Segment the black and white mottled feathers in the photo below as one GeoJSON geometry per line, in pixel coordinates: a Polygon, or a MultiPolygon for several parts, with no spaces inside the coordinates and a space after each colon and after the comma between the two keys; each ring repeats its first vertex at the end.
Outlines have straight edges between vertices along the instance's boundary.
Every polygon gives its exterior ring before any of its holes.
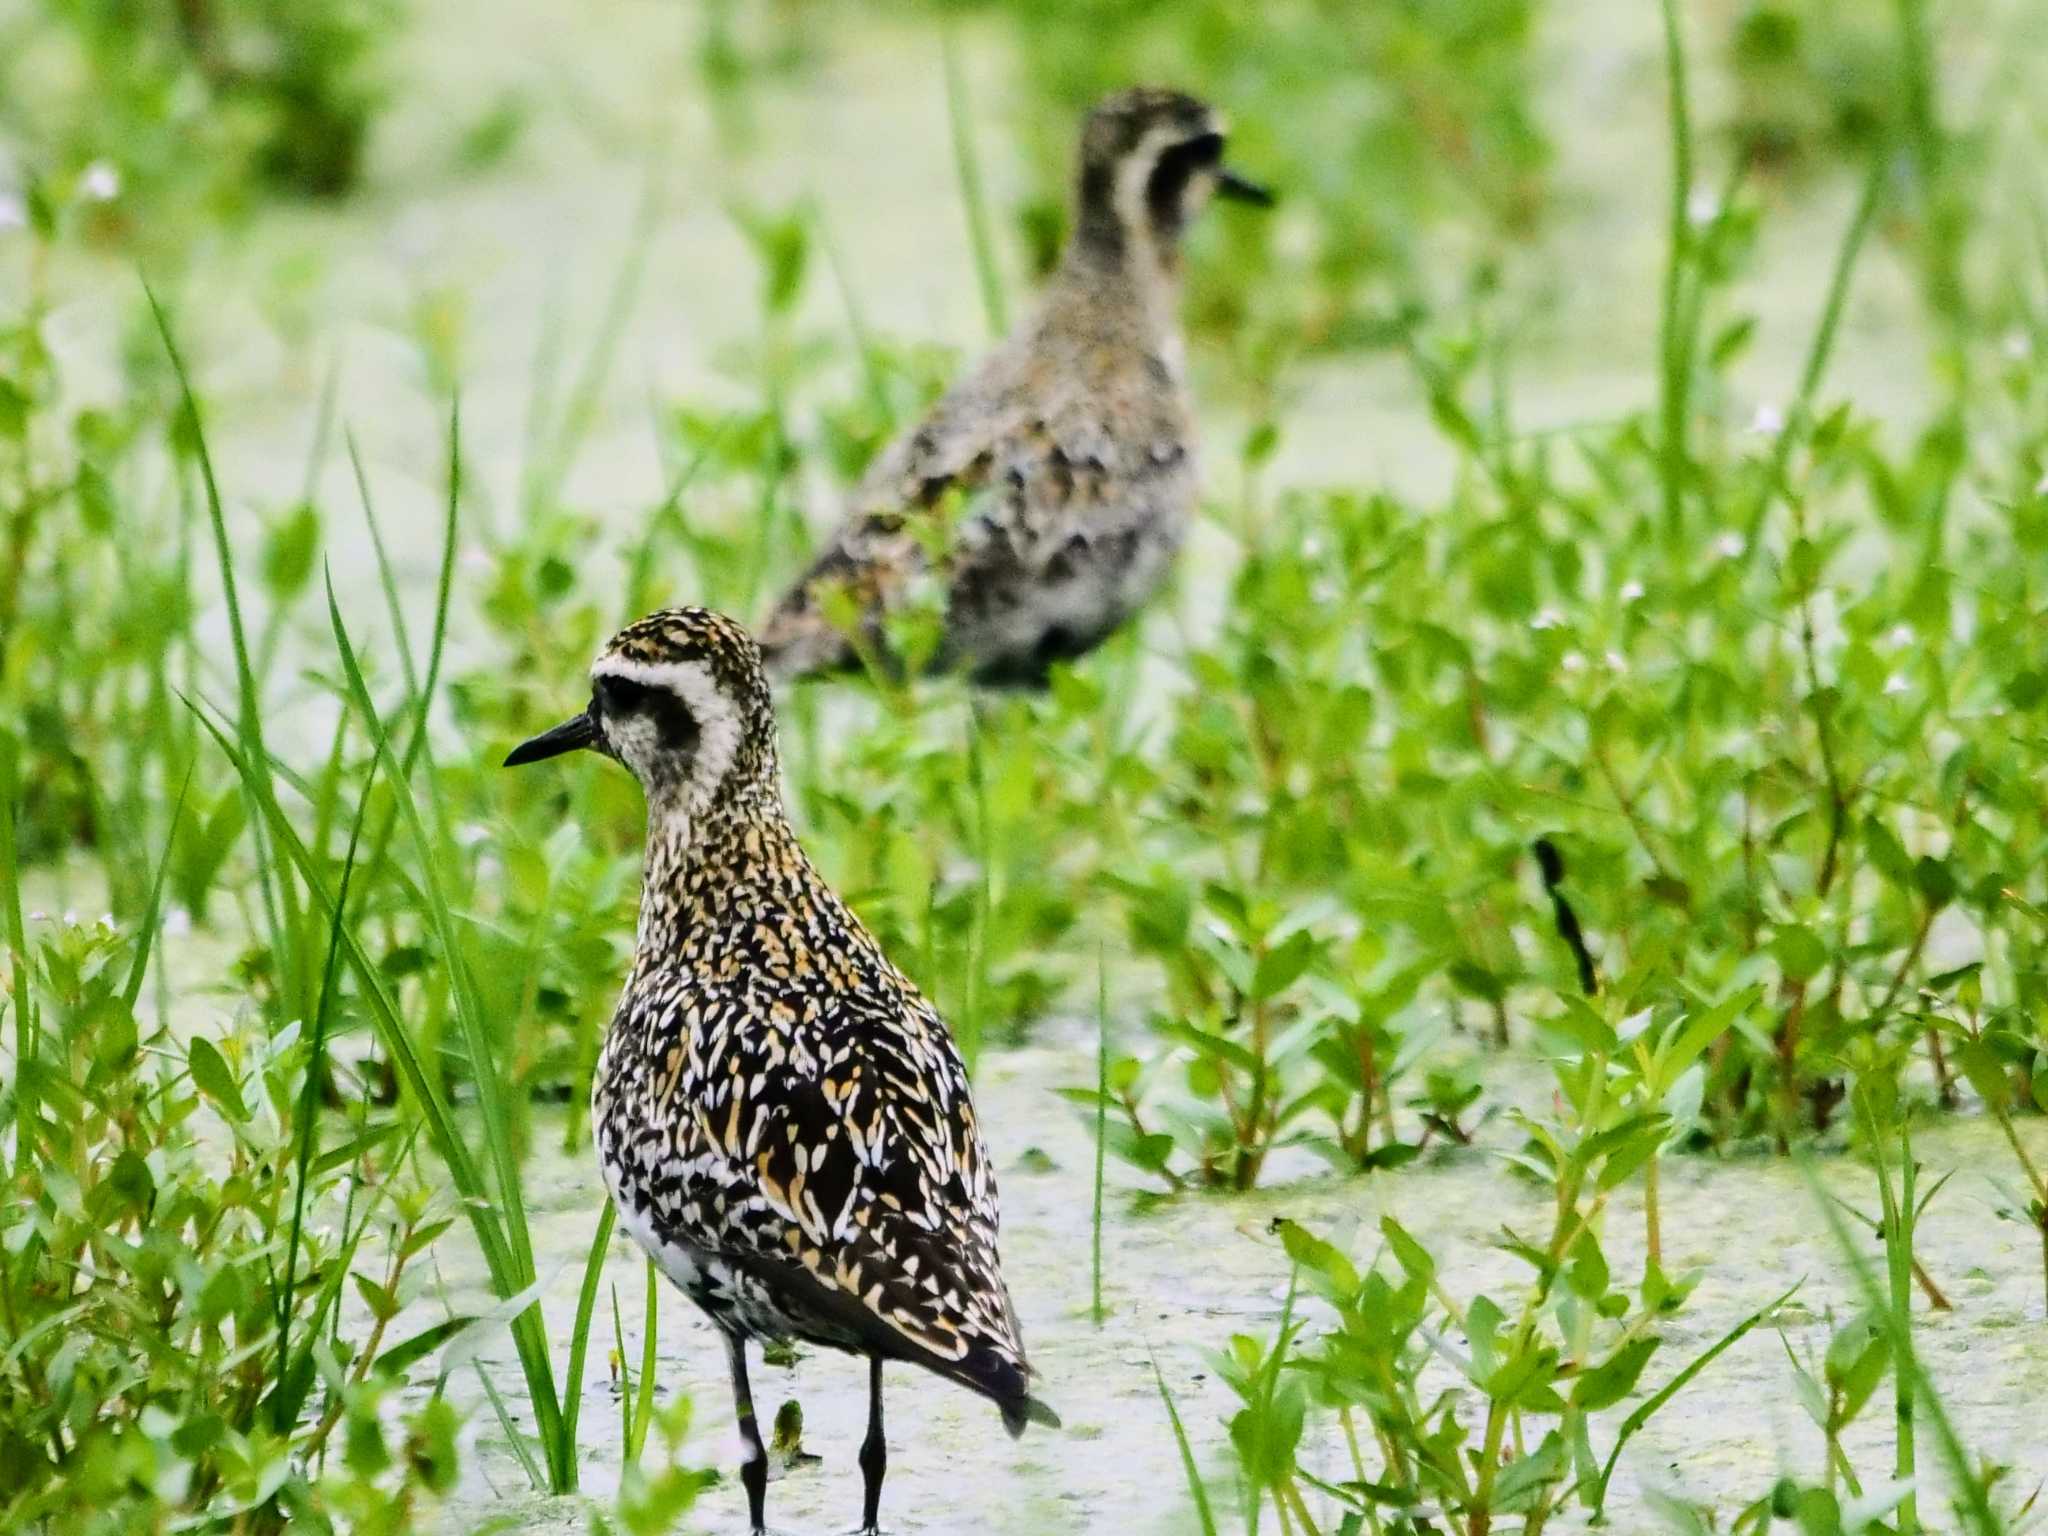
{"type": "Polygon", "coordinates": [[[600,1059],[593,1099],[595,1136],[604,1173],[626,1228],[722,1328],[744,1337],[792,1337],[833,1348],[918,1363],[993,1398],[1013,1431],[1052,1415],[1028,1395],[1028,1365],[998,1257],[999,1202],[961,1060],[944,1023],[816,872],[783,817],[776,778],[773,719],[757,651],[739,626],[702,610],[669,610],[624,631],[592,670],[601,701],[609,676],[664,681],[697,677],[698,767],[663,797],[650,788],[649,846],[636,958],[600,1059]],[[720,752],[728,762],[715,783],[705,777],[720,752]]]}
{"type": "Polygon", "coordinates": [[[924,582],[937,581],[944,622],[937,668],[966,670],[985,683],[1035,683],[1052,663],[1086,653],[1135,612],[1164,583],[1191,521],[1198,495],[1193,415],[1183,379],[1177,308],[1177,245],[1222,141],[1211,109],[1178,93],[1138,89],[1109,99],[1092,113],[1083,135],[1075,236],[1034,318],[963,377],[918,426],[883,452],[853,495],[846,518],[762,625],[761,641],[771,675],[781,678],[849,665],[864,645],[887,657],[881,622],[924,582]],[[832,613],[835,588],[859,618],[851,635],[832,613]],[[1175,158],[1192,143],[1208,158],[1175,158]]]}
{"type": "Polygon", "coordinates": [[[1024,340],[1001,349],[943,399],[926,422],[883,454],[854,497],[855,509],[763,627],[772,672],[783,677],[847,664],[855,655],[851,638],[831,622],[822,589],[836,584],[853,599],[870,643],[879,643],[879,623],[923,576],[942,582],[945,623],[937,667],[965,669],[984,682],[1033,682],[1053,663],[1086,653],[1142,605],[1167,576],[1193,513],[1197,488],[1191,419],[1175,367],[1155,351],[1133,350],[1078,324],[1061,304],[1024,340]],[[946,550],[935,567],[930,552],[936,541],[946,550]]]}

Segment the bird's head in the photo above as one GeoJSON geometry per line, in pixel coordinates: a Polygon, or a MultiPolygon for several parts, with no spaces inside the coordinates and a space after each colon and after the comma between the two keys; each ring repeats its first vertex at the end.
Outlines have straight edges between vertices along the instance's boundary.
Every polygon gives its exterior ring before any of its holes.
{"type": "Polygon", "coordinates": [[[1161,262],[1170,262],[1183,231],[1213,196],[1267,207],[1274,201],[1272,193],[1225,166],[1226,131],[1220,115],[1207,103],[1177,90],[1136,86],[1098,102],[1087,118],[1080,147],[1077,236],[1082,245],[1122,256],[1135,247],[1150,249],[1161,262]]]}
{"type": "Polygon", "coordinates": [[[641,781],[654,816],[680,816],[693,823],[714,809],[776,794],[775,736],[771,697],[756,643],[738,623],[708,609],[688,607],[662,610],[625,627],[606,646],[591,666],[591,700],[583,712],[512,750],[504,764],[513,767],[587,747],[621,762],[641,781]]]}

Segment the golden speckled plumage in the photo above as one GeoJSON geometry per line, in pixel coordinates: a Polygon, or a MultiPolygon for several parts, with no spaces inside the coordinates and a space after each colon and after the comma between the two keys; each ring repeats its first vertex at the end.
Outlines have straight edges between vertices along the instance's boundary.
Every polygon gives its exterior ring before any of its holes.
{"type": "MultiPolygon", "coordinates": [[[[748,1338],[795,1338],[873,1358],[914,1362],[991,1397],[1013,1432],[1052,1415],[1028,1395],[1029,1370],[998,1258],[998,1200],[961,1060],[944,1023],[812,866],[783,815],[769,690],[754,643],[734,622],[699,608],[660,612],[621,631],[592,667],[593,697],[586,715],[518,750],[512,762],[586,745],[626,762],[648,789],[649,831],[635,959],[600,1057],[593,1095],[593,1139],[623,1225],[740,1349],[748,1338]]],[[[734,1365],[744,1427],[752,1426],[741,1354],[734,1365]]]]}
{"type": "Polygon", "coordinates": [[[966,375],[917,426],[879,456],[852,497],[846,519],[764,622],[761,640],[771,675],[786,677],[847,665],[856,654],[852,637],[834,625],[826,592],[836,588],[852,600],[864,644],[880,649],[882,620],[924,573],[936,576],[944,590],[944,633],[936,663],[994,683],[1037,683],[1051,664],[1091,650],[1143,604],[1166,579],[1198,499],[1194,423],[1182,373],[1177,270],[1182,229],[1213,190],[1261,201],[1266,195],[1221,168],[1222,129],[1210,107],[1177,92],[1140,88],[1111,97],[1092,111],[1082,134],[1074,237],[1035,317],[966,375]],[[929,522],[960,499],[933,570],[929,522]]]}

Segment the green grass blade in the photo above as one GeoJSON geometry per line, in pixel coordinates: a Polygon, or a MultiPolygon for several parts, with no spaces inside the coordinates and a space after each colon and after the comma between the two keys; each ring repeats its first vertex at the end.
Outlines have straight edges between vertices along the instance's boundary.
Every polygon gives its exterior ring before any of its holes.
{"type": "MultiPolygon", "coordinates": [[[[425,1119],[430,1137],[451,1174],[495,1280],[500,1280],[506,1265],[506,1245],[480,1171],[455,1124],[453,1112],[439,1088],[437,1076],[426,1069],[384,984],[382,970],[345,925],[340,931],[347,958],[361,988],[372,1025],[425,1119]]],[[[292,859],[318,906],[331,916],[338,904],[312,856],[282,813],[273,809],[272,833],[288,857],[292,859]]],[[[242,758],[233,737],[195,708],[195,715],[246,783],[254,771],[242,758]]]]}
{"type": "MultiPolygon", "coordinates": [[[[1916,1172],[1908,1122],[1901,1116],[1899,1126],[1901,1149],[1900,1186],[1894,1201],[1880,1150],[1877,1161],[1886,1201],[1894,1206],[1886,1227],[1886,1247],[1892,1308],[1900,1326],[1909,1330],[1916,1221],[1916,1172]]],[[[1895,1458],[1894,1481],[1911,1484],[1917,1472],[1917,1452],[1912,1394],[1908,1380],[1894,1371],[1895,1458]]],[[[1917,1493],[1909,1491],[1899,1504],[1896,1536],[1915,1536],[1919,1528],[1917,1493]]]]}
{"type": "Polygon", "coordinates": [[[1796,396],[1774,441],[1767,471],[1745,521],[1745,555],[1754,559],[1768,511],[1784,486],[1785,470],[1811,419],[1813,401],[1829,361],[1853,276],[1881,201],[1888,159],[1882,148],[1873,158],[1854,214],[1837,251],[1821,316],[1809,349],[1796,396]]]}
{"type": "MultiPolygon", "coordinates": [[[[131,1013],[137,1005],[147,971],[147,962],[153,950],[160,920],[162,896],[167,880],[177,833],[190,788],[194,764],[188,763],[174,807],[161,856],[151,886],[137,940],[137,948],[123,991],[124,1005],[131,1013]]],[[[11,847],[5,850],[11,856],[11,847]]]]}
{"type": "Polygon", "coordinates": [[[167,315],[152,288],[146,281],[143,288],[181,393],[181,401],[192,432],[193,447],[201,473],[209,519],[215,543],[236,668],[241,730],[260,746],[259,702],[224,520],[221,497],[205,433],[201,411],[167,315]]]}
{"type": "Polygon", "coordinates": [[[614,359],[618,345],[639,297],[652,237],[662,209],[660,167],[650,169],[621,264],[607,292],[596,335],[572,386],[544,460],[522,490],[522,509],[529,514],[554,500],[595,417],[600,395],[614,359]]]}
{"type": "MultiPolygon", "coordinates": [[[[377,775],[373,762],[359,797],[332,913],[318,1007],[315,1014],[304,1081],[300,1095],[295,1189],[278,1306],[278,1368],[280,1380],[284,1379],[290,1358],[290,1322],[303,1234],[303,1222],[308,1183],[317,1140],[327,1039],[331,1025],[348,901],[365,817],[377,775]]],[[[287,1421],[274,1424],[281,1434],[291,1427],[287,1421]]]]}
{"type": "Polygon", "coordinates": [[[1103,1297],[1103,1224],[1105,1173],[1106,1119],[1108,1096],[1108,1016],[1106,962],[1103,950],[1098,945],[1097,1020],[1098,1025],[1094,1163],[1092,1181],[1091,1242],[1091,1320],[1099,1329],[1106,1317],[1103,1297]]]}
{"type": "Polygon", "coordinates": [[[34,1124],[33,1074],[28,1070],[37,1053],[36,1016],[30,995],[30,964],[22,905],[15,814],[19,791],[18,739],[11,730],[0,730],[0,875],[5,878],[7,935],[12,959],[12,997],[16,1027],[15,1142],[17,1167],[26,1167],[34,1149],[34,1124]]]}
{"type": "MultiPolygon", "coordinates": [[[[382,970],[345,925],[341,931],[347,958],[378,1039],[392,1059],[420,1111],[468,1216],[497,1296],[516,1296],[531,1282],[519,1280],[519,1268],[484,1174],[464,1141],[434,1074],[428,1071],[385,986],[382,970]]],[[[521,1365],[533,1392],[535,1417],[558,1440],[557,1408],[544,1329],[537,1305],[529,1305],[512,1321],[511,1332],[521,1365]]],[[[330,915],[337,905],[315,860],[274,803],[267,810],[278,846],[295,863],[314,900],[330,915]]],[[[201,723],[246,782],[253,776],[228,733],[195,709],[201,723]]]]}
{"type": "Polygon", "coordinates": [[[274,855],[264,831],[268,808],[275,805],[275,793],[262,732],[260,698],[241,608],[219,487],[196,394],[167,315],[153,289],[145,281],[144,290],[178,386],[202,480],[205,503],[228,617],[238,696],[237,731],[244,759],[254,771],[247,785],[256,803],[251,819],[264,900],[280,977],[296,997],[304,994],[296,987],[301,975],[296,940],[299,926],[286,862],[274,855]]]}
{"type": "Polygon", "coordinates": [[[1893,1367],[1907,1383],[1913,1398],[1934,1430],[1934,1438],[1952,1481],[1957,1513],[1965,1529],[1977,1536],[2005,1536],[2006,1526],[1993,1509],[1983,1481],[1939,1395],[1919,1361],[1910,1326],[1910,1313],[1902,1319],[1887,1303],[1884,1288],[1835,1204],[1828,1200],[1810,1159],[1801,1157],[1801,1168],[1831,1233],[1848,1264],[1866,1306],[1885,1323],[1890,1338],[1893,1367]]]}
{"type": "Polygon", "coordinates": [[[1217,1528],[1213,1511],[1176,1403],[1163,1377],[1155,1356],[1150,1358],[1158,1394],[1166,1409],[1182,1463],[1185,1480],[1196,1509],[1202,1536],[1216,1536],[1217,1528]]]}
{"type": "Polygon", "coordinates": [[[526,1473],[534,1489],[550,1488],[550,1482],[534,1459],[525,1437],[517,1428],[498,1389],[479,1361],[472,1363],[510,1448],[526,1473]]]}
{"type": "Polygon", "coordinates": [[[374,556],[401,667],[409,694],[416,697],[420,694],[419,681],[402,605],[398,597],[395,576],[381,533],[365,468],[353,432],[345,433],[345,442],[374,556]]]}
{"type": "Polygon", "coordinates": [[[576,1440],[588,1343],[603,1262],[614,1230],[617,1211],[608,1197],[604,1202],[590,1248],[581,1285],[564,1382],[558,1460],[571,1470],[572,1479],[577,1465],[576,1440]]]}
{"type": "Polygon", "coordinates": [[[1691,374],[1691,343],[1685,332],[1684,287],[1693,249],[1688,206],[1692,190],[1693,154],[1685,52],[1676,0],[1661,0],[1667,81],[1671,161],[1667,259],[1660,322],[1662,439],[1659,450],[1666,534],[1675,538],[1682,526],[1691,374]]]}
{"type": "Polygon", "coordinates": [[[995,855],[991,827],[981,710],[978,703],[971,703],[967,721],[967,765],[972,814],[970,853],[977,871],[970,916],[965,999],[956,1031],[957,1042],[970,1074],[976,1066],[986,1034],[986,1008],[990,988],[989,933],[992,920],[993,882],[991,863],[995,855]]]}
{"type": "Polygon", "coordinates": [[[951,27],[942,30],[941,42],[950,131],[958,180],[969,231],[983,306],[991,335],[999,338],[1008,334],[1007,306],[996,254],[981,169],[968,110],[964,75],[951,27]]]}
{"type": "Polygon", "coordinates": [[[652,1420],[658,1332],[659,1277],[653,1260],[650,1256],[646,1262],[646,1298],[643,1328],[640,1377],[629,1460],[636,1464],[641,1456],[652,1420]]]}
{"type": "Polygon", "coordinates": [[[857,294],[853,287],[837,243],[833,238],[822,208],[813,208],[812,221],[832,275],[853,344],[862,368],[864,383],[879,421],[886,427],[893,425],[893,414],[878,355],[857,294]]]}
{"type": "Polygon", "coordinates": [[[1593,1492],[1591,1519],[1597,1521],[1601,1518],[1610,1481],[1626,1444],[1654,1415],[1723,1353],[1789,1301],[1804,1284],[1801,1280],[1765,1306],[1750,1314],[1690,1361],[1662,1388],[1631,1412],[1621,1427],[1593,1492]]]}
{"type": "MultiPolygon", "coordinates": [[[[323,1327],[333,1322],[338,1337],[342,1293],[360,1247],[380,1207],[390,1198],[390,1184],[374,1185],[358,1219],[353,1204],[364,1181],[352,1180],[341,1223],[342,1240],[331,1262],[302,1335],[301,1349],[276,1381],[269,1399],[269,1418],[274,1425],[289,1427],[297,1423],[318,1376],[317,1349],[323,1327]]],[[[394,1168],[404,1161],[405,1149],[391,1161],[394,1168]]]]}
{"type": "Polygon", "coordinates": [[[636,1455],[635,1410],[637,1405],[632,1374],[625,1350],[621,1312],[615,1286],[609,1288],[614,1337],[614,1355],[622,1376],[620,1398],[622,1466],[632,1466],[636,1455]]]}
{"type": "Polygon", "coordinates": [[[682,496],[726,437],[732,420],[729,415],[714,428],[673,481],[661,504],[647,521],[630,563],[626,597],[628,611],[622,615],[622,622],[630,622],[644,613],[654,560],[654,540],[662,527],[677,518],[682,496]]]}
{"type": "Polygon", "coordinates": [[[461,485],[461,446],[460,401],[451,403],[448,434],[448,481],[442,549],[437,579],[435,613],[425,678],[416,690],[417,712],[413,731],[404,759],[405,774],[410,775],[425,747],[428,712],[439,681],[444,656],[457,543],[461,485]]]}
{"type": "MultiPolygon", "coordinates": [[[[531,1240],[520,1186],[519,1167],[492,1037],[468,969],[456,924],[436,870],[437,853],[372,701],[336,599],[330,574],[326,584],[330,621],[351,698],[369,726],[379,759],[384,763],[399,814],[420,860],[419,888],[426,901],[428,917],[448,967],[451,995],[466,1048],[495,1184],[494,1194],[503,1214],[515,1291],[531,1284],[535,1276],[531,1240]]],[[[535,1350],[521,1352],[541,1443],[550,1458],[551,1489],[567,1492],[568,1470],[552,1461],[559,1444],[559,1406],[537,1303],[514,1323],[515,1338],[526,1327],[534,1334],[535,1350]]]]}

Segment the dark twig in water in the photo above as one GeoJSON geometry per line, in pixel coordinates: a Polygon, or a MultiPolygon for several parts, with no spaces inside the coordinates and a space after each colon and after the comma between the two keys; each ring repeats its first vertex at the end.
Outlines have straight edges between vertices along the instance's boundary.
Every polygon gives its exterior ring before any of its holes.
{"type": "Polygon", "coordinates": [[[1564,861],[1555,844],[1546,837],[1536,839],[1532,846],[1554,912],[1557,931],[1574,956],[1582,989],[1588,996],[1597,995],[1599,988],[1595,963],[1586,945],[1582,929],[1574,909],[1560,888],[1565,875],[1564,861]]]}

